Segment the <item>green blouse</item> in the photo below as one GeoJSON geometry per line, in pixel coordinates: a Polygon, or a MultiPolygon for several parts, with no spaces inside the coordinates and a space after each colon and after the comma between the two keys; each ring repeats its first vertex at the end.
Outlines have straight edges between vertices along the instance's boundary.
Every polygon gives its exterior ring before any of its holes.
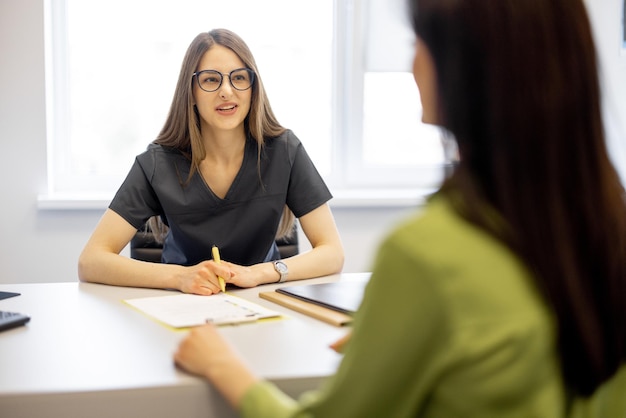
{"type": "Polygon", "coordinates": [[[297,403],[268,382],[258,383],[246,393],[241,409],[243,417],[341,417],[500,417],[581,417],[626,418],[626,368],[590,401],[574,400],[569,413],[555,349],[555,325],[552,317],[530,280],[528,271],[516,256],[498,241],[458,216],[444,197],[436,196],[423,211],[398,226],[381,245],[361,307],[355,317],[352,337],[338,371],[319,391],[305,394],[297,403]]]}

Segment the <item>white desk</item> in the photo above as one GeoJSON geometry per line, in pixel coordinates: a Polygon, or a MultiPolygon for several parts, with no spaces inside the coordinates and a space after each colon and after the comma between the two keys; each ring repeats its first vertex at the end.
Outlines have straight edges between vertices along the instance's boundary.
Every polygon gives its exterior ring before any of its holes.
{"type": "MultiPolygon", "coordinates": [[[[172,355],[185,332],[172,330],[124,304],[123,299],[171,294],[162,290],[119,287],[82,283],[0,285],[0,291],[20,292],[20,296],[0,300],[0,310],[21,312],[32,318],[27,325],[0,333],[0,415],[4,418],[71,417],[82,418],[166,417],[197,418],[237,416],[207,382],[178,370],[173,364],[172,355]]],[[[257,293],[274,289],[280,286],[354,279],[362,274],[344,274],[310,280],[231,291],[236,295],[286,314],[286,319],[262,321],[258,323],[220,327],[221,332],[234,346],[255,373],[275,383],[293,397],[317,386],[335,370],[341,357],[328,348],[329,344],[344,334],[347,330],[331,326],[259,298],[257,293]]]]}

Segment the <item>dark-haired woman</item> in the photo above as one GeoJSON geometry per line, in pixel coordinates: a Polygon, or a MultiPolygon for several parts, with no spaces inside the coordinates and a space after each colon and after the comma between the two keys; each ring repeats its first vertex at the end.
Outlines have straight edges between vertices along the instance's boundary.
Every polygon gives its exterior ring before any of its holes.
{"type": "Polygon", "coordinates": [[[296,402],[249,372],[228,348],[216,329],[210,326],[194,329],[183,341],[174,357],[179,366],[209,379],[245,417],[554,417],[622,418],[626,416],[626,207],[623,187],[605,149],[596,56],[589,20],[582,0],[412,0],[411,15],[417,39],[413,71],[423,105],[423,121],[442,126],[457,142],[460,160],[454,172],[421,212],[392,232],[382,244],[339,369],[321,390],[296,402]]]}

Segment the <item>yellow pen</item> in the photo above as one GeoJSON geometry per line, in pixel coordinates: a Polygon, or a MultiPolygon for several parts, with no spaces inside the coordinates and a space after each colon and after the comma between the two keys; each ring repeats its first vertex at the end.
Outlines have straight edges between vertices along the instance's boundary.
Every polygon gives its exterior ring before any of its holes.
{"type": "MultiPolygon", "coordinates": [[[[218,247],[214,245],[212,249],[213,260],[218,264],[222,263],[221,262],[219,251],[218,247]]],[[[224,279],[220,276],[218,276],[219,283],[221,291],[225,293],[225,283],[224,279]]]]}

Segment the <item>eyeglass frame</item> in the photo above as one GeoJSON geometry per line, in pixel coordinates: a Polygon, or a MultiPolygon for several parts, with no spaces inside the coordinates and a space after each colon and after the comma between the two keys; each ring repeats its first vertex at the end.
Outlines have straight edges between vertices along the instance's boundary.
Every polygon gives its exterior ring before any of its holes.
{"type": "Polygon", "coordinates": [[[221,87],[223,83],[224,77],[227,76],[232,87],[233,88],[238,91],[245,91],[249,89],[254,85],[256,76],[255,72],[251,69],[246,67],[242,67],[232,70],[228,74],[224,74],[216,70],[212,70],[210,69],[198,71],[192,74],[192,78],[196,77],[195,78],[200,89],[206,92],[213,92],[218,91],[221,87]],[[207,90],[203,88],[201,84],[198,76],[206,72],[216,73],[220,75],[220,82],[216,89],[212,90],[207,90]],[[240,89],[235,86],[232,81],[231,76],[234,72],[240,71],[245,70],[250,76],[250,86],[244,89],[240,89]]]}

